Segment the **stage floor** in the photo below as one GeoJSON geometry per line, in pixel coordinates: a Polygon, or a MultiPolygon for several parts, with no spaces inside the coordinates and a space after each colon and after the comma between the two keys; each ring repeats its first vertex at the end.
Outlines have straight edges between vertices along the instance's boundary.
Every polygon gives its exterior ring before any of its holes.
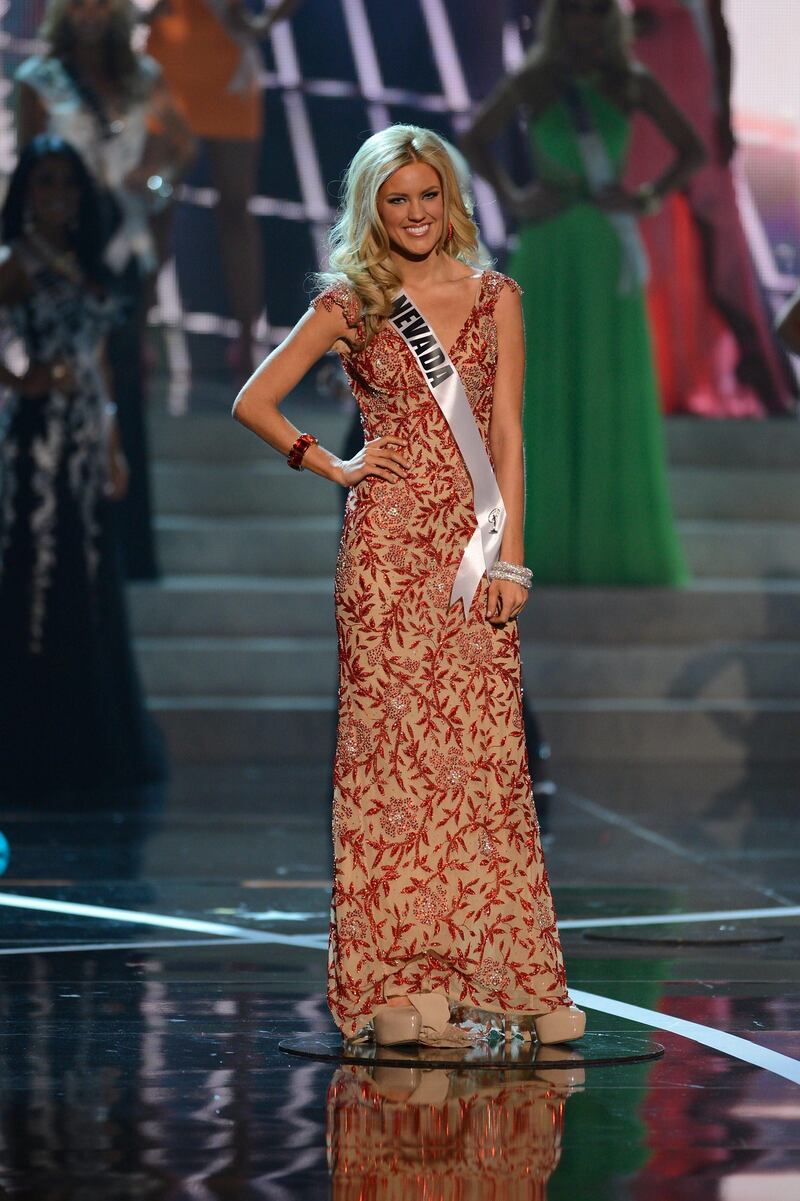
{"type": "Polygon", "coordinates": [[[327,767],[274,765],[246,767],[178,766],[167,790],[137,797],[65,797],[47,804],[5,801],[0,822],[12,855],[0,892],[2,999],[0,1196],[29,1201],[115,1201],[314,1198],[501,1199],[688,1201],[795,1201],[800,1195],[800,851],[796,771],[683,767],[561,769],[547,820],[547,853],[572,989],[588,1011],[590,1032],[652,1033],[667,1053],[655,1062],[512,1073],[367,1067],[289,1058],[277,1045],[288,1033],[332,1031],[324,999],[330,867],[327,767]]]}

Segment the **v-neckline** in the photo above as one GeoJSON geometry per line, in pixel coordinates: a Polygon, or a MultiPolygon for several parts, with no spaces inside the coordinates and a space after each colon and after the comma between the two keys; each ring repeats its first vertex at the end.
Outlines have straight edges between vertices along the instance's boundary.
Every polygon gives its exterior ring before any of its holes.
{"type": "MultiPolygon", "coordinates": [[[[448,358],[452,358],[453,353],[471,322],[480,302],[487,272],[483,270],[478,277],[478,286],[475,299],[453,343],[447,350],[448,358]]],[[[445,346],[443,340],[438,334],[432,324],[425,318],[427,324],[440,346],[445,346]]],[[[405,294],[420,314],[421,312],[410,293],[405,290],[405,294]]]]}

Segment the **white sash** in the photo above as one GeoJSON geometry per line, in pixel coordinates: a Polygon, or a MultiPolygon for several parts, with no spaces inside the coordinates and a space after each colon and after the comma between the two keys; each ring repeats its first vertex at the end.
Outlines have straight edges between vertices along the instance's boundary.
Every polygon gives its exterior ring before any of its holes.
{"type": "Polygon", "coordinates": [[[401,293],[396,299],[390,321],[412,352],[435,400],[448,424],[471,478],[477,527],[465,548],[451,592],[450,605],[461,599],[466,617],[483,575],[491,569],[499,555],[506,516],[505,506],[481,435],[458,373],[427,321],[406,295],[401,293]]]}
{"type": "MultiPolygon", "coordinates": [[[[599,130],[595,126],[590,109],[576,86],[567,90],[565,99],[572,118],[580,155],[591,191],[595,195],[617,182],[617,174],[599,130]]],[[[647,284],[649,274],[649,264],[637,222],[633,216],[620,212],[608,212],[604,214],[615,230],[621,246],[622,258],[618,290],[621,295],[628,295],[647,284]]]]}

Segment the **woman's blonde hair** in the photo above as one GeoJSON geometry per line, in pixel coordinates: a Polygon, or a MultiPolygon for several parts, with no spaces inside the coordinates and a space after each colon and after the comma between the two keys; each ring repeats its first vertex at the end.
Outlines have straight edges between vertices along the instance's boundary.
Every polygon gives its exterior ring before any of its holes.
{"type": "MultiPolygon", "coordinates": [[[[137,22],[137,11],[131,0],[110,0],[108,26],[102,47],[103,65],[106,75],[116,83],[127,98],[134,99],[147,90],[147,77],[141,69],[138,57],[132,46],[132,38],[137,22]]],[[[75,50],[75,39],[70,17],[71,0],[48,0],[40,30],[40,36],[49,46],[49,55],[69,66],[75,50]]]]}
{"type": "Polygon", "coordinates": [[[340,214],[329,235],[329,270],[316,276],[320,288],[343,283],[350,286],[361,302],[367,341],[391,313],[393,300],[400,287],[400,278],[392,261],[387,232],[379,214],[377,199],[380,187],[398,169],[416,162],[428,164],[435,170],[441,183],[443,204],[443,232],[440,247],[456,259],[474,266],[485,266],[486,256],[479,244],[477,227],[472,217],[474,207],[468,180],[457,168],[447,143],[433,131],[415,126],[396,124],[370,136],[361,146],[348,166],[343,182],[340,214]]]}
{"type": "MultiPolygon", "coordinates": [[[[532,50],[539,62],[569,61],[569,49],[564,36],[563,22],[564,16],[562,0],[544,0],[538,23],[538,34],[532,50]]],[[[612,68],[627,73],[630,69],[632,61],[631,49],[632,27],[630,20],[620,5],[619,0],[612,0],[608,14],[604,21],[603,33],[607,61],[612,68]]]]}

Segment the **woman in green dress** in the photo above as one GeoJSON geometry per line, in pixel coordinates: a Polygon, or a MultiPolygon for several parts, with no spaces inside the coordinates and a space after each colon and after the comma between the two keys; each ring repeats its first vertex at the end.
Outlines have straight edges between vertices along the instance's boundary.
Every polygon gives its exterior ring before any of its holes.
{"type": "Polygon", "coordinates": [[[703,161],[702,143],[653,77],[629,55],[625,19],[616,0],[545,0],[538,40],[518,71],[503,80],[478,113],[463,142],[468,156],[520,223],[519,241],[508,270],[522,286],[527,345],[525,432],[527,464],[526,557],[541,584],[681,585],[688,576],[671,515],[655,374],[644,299],[647,265],[636,220],[656,210],[669,190],[680,188],[703,161]],[[638,109],[651,119],[676,150],[673,164],[660,178],[630,194],[621,183],[632,117],[638,109]],[[536,181],[518,187],[491,152],[491,143],[520,113],[526,118],[536,181]]]}

